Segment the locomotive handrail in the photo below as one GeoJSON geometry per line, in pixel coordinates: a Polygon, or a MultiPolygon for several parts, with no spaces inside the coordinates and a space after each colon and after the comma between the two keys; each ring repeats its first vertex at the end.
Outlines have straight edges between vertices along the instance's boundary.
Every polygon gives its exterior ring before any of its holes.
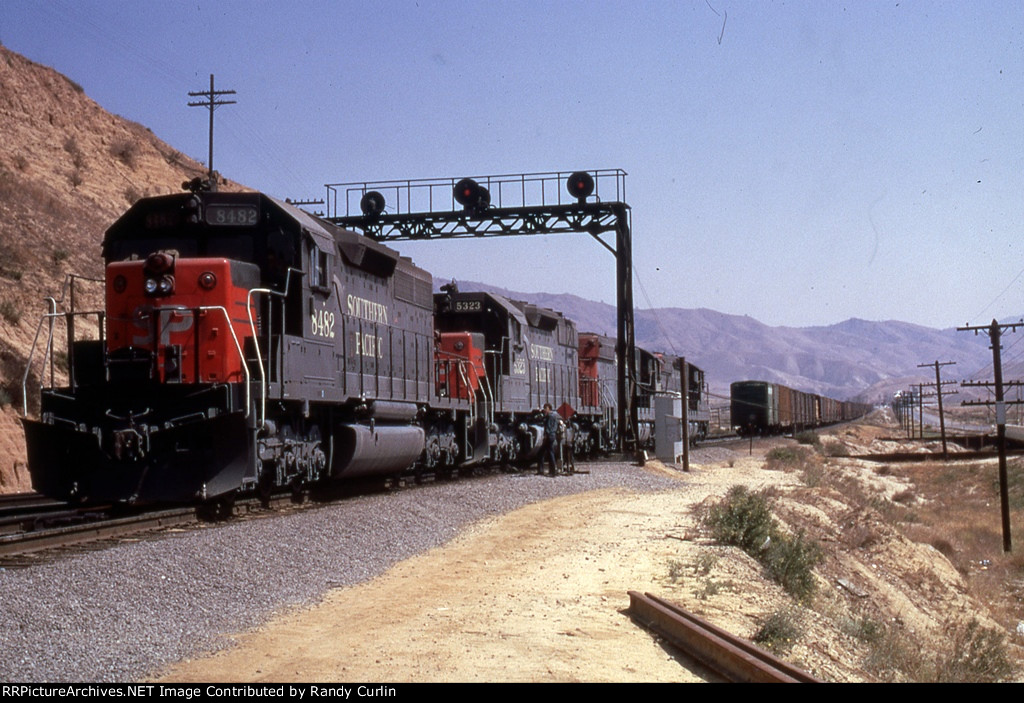
{"type": "MultiPolygon", "coordinates": [[[[224,306],[201,305],[191,307],[177,306],[153,307],[151,311],[139,319],[143,319],[156,312],[156,319],[159,320],[159,314],[165,312],[172,312],[180,314],[190,314],[195,316],[197,312],[213,311],[222,313],[230,333],[241,363],[245,381],[245,403],[246,409],[243,417],[247,418],[252,414],[250,405],[251,395],[250,385],[251,381],[251,374],[229,314],[224,306]]],[[[156,336],[154,336],[154,344],[156,344],[156,336]]]]}
{"type": "MultiPolygon", "coordinates": [[[[491,354],[491,369],[496,379],[500,374],[500,363],[501,359],[504,354],[504,344],[508,337],[502,337],[502,348],[498,350],[484,350],[485,360],[484,369],[485,367],[485,376],[489,378],[490,374],[487,373],[486,355],[491,354]]],[[[498,403],[496,391],[493,395],[494,412],[496,412],[498,403]]]]}
{"type": "MultiPolygon", "coordinates": [[[[468,370],[473,367],[473,362],[466,357],[447,351],[436,349],[434,363],[435,371],[435,391],[442,382],[439,378],[443,375],[443,387],[449,398],[458,401],[462,400],[460,387],[456,385],[456,393],[452,396],[450,387],[453,373],[457,374],[457,382],[471,394],[473,387],[468,370]]],[[[489,415],[486,408],[489,395],[493,406],[493,394],[490,388],[490,381],[485,368],[485,372],[482,376],[475,376],[483,379],[480,384],[480,390],[484,397],[484,417],[489,426],[493,421],[493,411],[489,415]]],[[[475,394],[466,399],[471,423],[475,423],[477,414],[477,402],[475,394]]]]}
{"type": "MultiPolygon", "coordinates": [[[[471,385],[466,370],[466,366],[469,362],[465,360],[456,359],[455,361],[457,370],[460,378],[467,390],[471,390],[471,385]]],[[[470,423],[475,425],[476,415],[476,408],[472,398],[469,404],[470,423]]],[[[451,374],[450,365],[446,373],[446,379],[451,374]]],[[[450,360],[446,360],[446,364],[450,364],[450,360]]]]}
{"type": "MultiPolygon", "coordinates": [[[[289,267],[286,273],[285,287],[283,292],[267,288],[254,288],[249,290],[247,297],[247,311],[250,325],[255,343],[257,362],[260,374],[260,414],[258,418],[260,429],[264,429],[266,422],[266,373],[260,349],[259,340],[252,312],[253,306],[252,298],[255,293],[263,293],[284,298],[288,296],[292,273],[296,269],[289,267]]],[[[268,324],[268,345],[270,341],[268,324]]],[[[282,330],[285,324],[282,320],[282,330]]]]}
{"type": "MultiPolygon", "coordinates": [[[[49,357],[50,344],[52,343],[53,329],[53,318],[56,314],[56,300],[50,296],[45,299],[51,307],[51,312],[45,313],[40,317],[39,321],[27,361],[22,380],[22,417],[28,417],[27,404],[27,382],[40,333],[45,320],[50,319],[49,333],[47,339],[47,349],[44,355],[43,366],[43,373],[45,373],[46,361],[49,357]]],[[[40,387],[42,387],[42,373],[40,379],[40,387]]],[[[51,374],[51,385],[53,383],[51,374]]]]}
{"type": "Polygon", "coordinates": [[[494,423],[495,407],[494,395],[490,387],[490,380],[486,372],[483,377],[483,382],[481,386],[484,398],[485,419],[489,427],[494,423]]]}
{"type": "Polygon", "coordinates": [[[255,327],[255,322],[252,312],[253,302],[252,298],[255,293],[267,293],[273,295],[275,292],[268,288],[254,288],[249,291],[247,295],[247,310],[250,326],[253,332],[257,361],[260,377],[260,395],[261,399],[260,412],[258,420],[260,430],[265,429],[265,424],[266,374],[263,363],[258,336],[255,327]]]}
{"type": "MultiPolygon", "coordinates": [[[[48,335],[43,364],[43,373],[45,373],[47,360],[49,360],[50,376],[50,388],[55,384],[55,377],[53,360],[51,355],[52,350],[54,327],[54,318],[50,317],[49,324],[48,335]]],[[[55,314],[57,310],[57,302],[53,297],[48,297],[47,300],[51,305],[51,313],[55,314]]],[[[42,324],[42,318],[39,323],[42,324]]],[[[41,375],[40,381],[43,380],[41,375]]]]}
{"type": "Polygon", "coordinates": [[[67,273],[61,287],[61,294],[59,298],[55,300],[55,303],[63,303],[70,287],[70,292],[71,312],[74,312],[74,291],[73,287],[75,279],[91,282],[104,283],[105,279],[99,278],[95,278],[72,273],[67,273]]]}
{"type": "MultiPolygon", "coordinates": [[[[46,349],[43,361],[43,373],[40,377],[40,388],[43,388],[43,377],[48,360],[51,368],[51,388],[54,384],[52,354],[53,328],[53,321],[58,318],[68,318],[79,316],[97,315],[100,319],[101,335],[102,340],[102,318],[104,311],[96,310],[73,312],[56,312],[56,305],[58,301],[51,297],[47,297],[46,300],[51,308],[51,312],[45,313],[41,316],[22,378],[22,416],[27,418],[27,383],[42,326],[45,320],[50,320],[46,349]]],[[[69,373],[73,373],[73,369],[69,369],[69,373]]],[[[68,363],[73,363],[70,358],[68,363]]]]}

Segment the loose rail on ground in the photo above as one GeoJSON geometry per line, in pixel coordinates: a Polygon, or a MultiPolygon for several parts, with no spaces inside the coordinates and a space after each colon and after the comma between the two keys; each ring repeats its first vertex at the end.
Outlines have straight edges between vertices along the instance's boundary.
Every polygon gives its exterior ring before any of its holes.
{"type": "Polygon", "coordinates": [[[813,683],[819,680],[746,641],[731,634],[653,595],[629,590],[630,602],[629,612],[634,619],[661,635],[687,654],[732,682],[795,682],[813,683]]]}

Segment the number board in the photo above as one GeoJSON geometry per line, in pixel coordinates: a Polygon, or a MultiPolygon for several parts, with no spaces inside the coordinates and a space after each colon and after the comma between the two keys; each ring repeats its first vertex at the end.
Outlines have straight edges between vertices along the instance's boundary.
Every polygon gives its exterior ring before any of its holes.
{"type": "Polygon", "coordinates": [[[205,208],[205,220],[207,224],[218,226],[253,226],[259,223],[259,208],[254,205],[235,205],[211,204],[205,208]]]}
{"type": "Polygon", "coordinates": [[[474,301],[470,300],[468,301],[455,301],[454,308],[456,312],[478,312],[482,310],[482,302],[478,300],[474,301]]]}

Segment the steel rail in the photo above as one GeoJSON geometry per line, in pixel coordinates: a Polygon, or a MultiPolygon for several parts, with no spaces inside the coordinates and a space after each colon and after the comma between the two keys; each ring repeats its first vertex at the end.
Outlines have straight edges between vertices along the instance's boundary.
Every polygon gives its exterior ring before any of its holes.
{"type": "Polygon", "coordinates": [[[686,611],[653,595],[629,590],[630,602],[629,614],[637,621],[665,638],[688,655],[732,682],[747,683],[816,683],[820,681],[803,671],[777,658],[747,641],[737,637],[686,611]]]}
{"type": "Polygon", "coordinates": [[[165,527],[197,521],[195,507],[178,509],[166,510],[129,517],[26,532],[14,535],[0,536],[0,556],[10,556],[116,537],[140,531],[165,527]]]}
{"type": "Polygon", "coordinates": [[[14,513],[21,511],[31,511],[37,509],[50,509],[65,506],[65,503],[48,498],[36,492],[22,492],[18,493],[0,494],[0,515],[14,513]]]}

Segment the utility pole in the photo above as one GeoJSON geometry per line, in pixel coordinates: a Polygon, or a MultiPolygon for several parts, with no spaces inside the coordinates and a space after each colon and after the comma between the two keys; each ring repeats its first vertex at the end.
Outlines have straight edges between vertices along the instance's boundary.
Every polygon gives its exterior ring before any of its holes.
{"type": "MultiPolygon", "coordinates": [[[[958,327],[956,331],[974,331],[975,335],[984,330],[988,332],[993,353],[993,361],[997,431],[997,446],[999,461],[999,474],[1004,552],[1012,551],[1009,508],[1005,434],[1006,414],[1006,404],[1004,400],[1001,360],[1001,347],[1000,340],[1004,327],[1013,331],[1018,327],[1024,326],[1024,320],[1018,323],[1000,324],[994,318],[989,326],[973,326],[958,327]]],[[[960,386],[988,386],[993,384],[988,382],[971,382],[963,381],[960,386]]],[[[991,405],[989,401],[964,401],[962,405],[991,405]]],[[[1012,382],[1008,385],[1020,385],[1020,382],[1012,382]]]]}
{"type": "Polygon", "coordinates": [[[905,422],[905,428],[907,435],[907,439],[914,439],[914,413],[916,402],[915,394],[912,386],[907,390],[906,407],[904,412],[905,422]]]}
{"type": "Polygon", "coordinates": [[[918,439],[925,439],[925,384],[918,384],[918,439]]]}
{"type": "Polygon", "coordinates": [[[236,94],[235,90],[226,90],[216,91],[214,85],[214,74],[210,74],[210,87],[208,91],[188,92],[189,97],[205,97],[206,101],[189,102],[187,106],[196,107],[206,107],[209,111],[209,143],[208,166],[208,176],[211,184],[211,188],[215,188],[213,161],[214,112],[217,106],[237,103],[235,100],[217,100],[219,96],[236,94]]]}
{"type": "Polygon", "coordinates": [[[935,372],[935,382],[938,405],[942,446],[942,455],[944,460],[948,460],[947,445],[943,408],[943,401],[942,386],[951,384],[955,382],[941,382],[940,367],[948,365],[955,365],[956,362],[950,361],[941,363],[937,360],[932,364],[918,364],[919,368],[934,366],[935,372]]]}
{"type": "Polygon", "coordinates": [[[680,358],[681,384],[681,394],[682,398],[681,407],[681,411],[683,450],[683,469],[686,473],[690,470],[689,461],[689,446],[690,442],[689,431],[689,376],[688,367],[685,356],[680,358]]]}

